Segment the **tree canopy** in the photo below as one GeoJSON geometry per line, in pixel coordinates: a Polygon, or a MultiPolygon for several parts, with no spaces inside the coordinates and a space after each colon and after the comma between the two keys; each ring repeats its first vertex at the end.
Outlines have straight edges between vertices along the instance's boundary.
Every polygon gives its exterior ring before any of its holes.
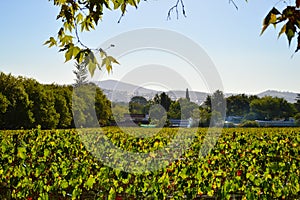
{"type": "MultiPolygon", "coordinates": [[[[64,52],[66,62],[74,58],[79,63],[85,62],[90,74],[93,75],[97,67],[100,69],[105,66],[108,72],[110,72],[114,63],[119,64],[115,58],[107,54],[105,50],[111,47],[95,48],[89,47],[82,43],[79,36],[79,32],[88,32],[94,29],[102,19],[105,10],[111,10],[120,11],[120,18],[118,23],[125,14],[128,7],[133,7],[137,8],[141,1],[139,0],[84,0],[49,0],[60,9],[56,19],[61,21],[61,26],[56,35],[45,42],[49,47],[56,46],[58,47],[60,52],[64,52]],[[96,54],[100,55],[102,59],[102,63],[97,63],[96,54]]],[[[285,1],[286,5],[284,9],[280,10],[274,7],[268,13],[263,22],[262,33],[272,24],[275,28],[278,23],[282,25],[279,35],[285,34],[290,45],[293,38],[297,36],[297,46],[295,52],[297,52],[300,48],[300,0],[295,0],[294,3],[285,1]]],[[[184,17],[185,14],[184,0],[173,0],[170,2],[175,5],[170,7],[168,14],[168,19],[171,18],[172,11],[176,11],[177,17],[180,8],[184,17]]],[[[228,1],[232,3],[237,7],[234,0],[228,1]]]]}
{"type": "Polygon", "coordinates": [[[94,85],[88,84],[84,84],[79,87],[65,86],[50,84],[52,85],[44,85],[39,83],[35,80],[22,77],[15,77],[10,74],[5,74],[0,71],[0,129],[28,129],[40,126],[44,129],[65,128],[74,128],[75,126],[74,122],[84,127],[93,127],[101,125],[108,125],[112,116],[111,111],[111,103],[102,92],[99,88],[94,85]],[[90,117],[89,112],[92,108],[96,113],[96,118],[90,117]],[[93,89],[97,92],[92,93],[93,89]],[[74,91],[75,96],[72,96],[74,91]],[[75,101],[77,104],[73,105],[75,101]]]}

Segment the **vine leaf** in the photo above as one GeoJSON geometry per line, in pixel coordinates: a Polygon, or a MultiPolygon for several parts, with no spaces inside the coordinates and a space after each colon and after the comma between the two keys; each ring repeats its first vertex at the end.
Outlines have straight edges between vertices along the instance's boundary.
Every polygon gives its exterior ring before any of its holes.
{"type": "Polygon", "coordinates": [[[260,35],[262,35],[266,29],[267,29],[270,24],[274,24],[272,25],[276,26],[277,16],[277,15],[281,14],[274,6],[270,11],[265,18],[263,23],[263,27],[261,32],[260,35]]]}
{"type": "Polygon", "coordinates": [[[286,23],[281,29],[281,30],[278,35],[278,38],[284,33],[286,32],[286,23]]]}
{"type": "Polygon", "coordinates": [[[106,66],[106,71],[107,69],[108,73],[110,73],[112,69],[112,63],[120,64],[114,57],[110,56],[106,56],[102,61],[101,67],[105,66],[104,65],[106,66]]]}
{"type": "Polygon", "coordinates": [[[286,28],[285,32],[288,39],[289,45],[290,46],[292,40],[295,35],[296,30],[296,26],[295,25],[292,21],[288,21],[286,24],[286,28]]]}

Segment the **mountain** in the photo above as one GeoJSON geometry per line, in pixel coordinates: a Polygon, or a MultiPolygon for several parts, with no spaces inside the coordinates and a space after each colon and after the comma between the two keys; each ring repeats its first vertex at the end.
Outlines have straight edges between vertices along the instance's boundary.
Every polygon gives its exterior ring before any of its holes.
{"type": "Polygon", "coordinates": [[[156,93],[157,91],[149,89],[144,88],[142,87],[127,83],[118,81],[116,80],[107,80],[103,81],[96,82],[96,83],[99,87],[103,89],[110,90],[125,91],[131,93],[140,93],[145,94],[152,93],[156,93]]]}
{"type": "Polygon", "coordinates": [[[145,88],[131,84],[122,82],[115,80],[107,80],[103,81],[95,82],[95,84],[99,86],[103,91],[108,98],[109,99],[114,102],[129,102],[132,97],[135,96],[142,96],[146,98],[148,100],[153,98],[158,91],[145,88]]]}
{"type": "MultiPolygon", "coordinates": [[[[122,82],[115,80],[107,80],[103,81],[95,82],[103,91],[110,100],[114,102],[129,102],[133,96],[143,96],[148,100],[153,98],[157,93],[161,93],[161,91],[158,91],[141,87],[133,84],[122,82]]],[[[284,92],[273,90],[267,90],[256,95],[260,97],[269,96],[283,98],[289,102],[294,103],[298,93],[288,92],[284,92]]],[[[194,91],[189,91],[189,94],[191,101],[195,102],[200,105],[203,101],[204,102],[208,94],[209,93],[194,91]]],[[[166,92],[171,99],[175,100],[179,98],[184,98],[186,94],[185,90],[179,91],[181,90],[173,90],[166,92]]],[[[227,97],[236,94],[230,93],[224,93],[225,97],[227,97]]]]}
{"type": "Polygon", "coordinates": [[[289,92],[284,92],[273,90],[268,90],[266,91],[265,91],[261,93],[260,93],[256,95],[260,97],[269,96],[283,98],[287,100],[287,101],[293,103],[297,101],[295,100],[298,94],[297,93],[289,92]]]}
{"type": "MultiPolygon", "coordinates": [[[[122,82],[115,80],[107,80],[103,81],[95,82],[95,84],[99,86],[110,100],[114,102],[129,102],[132,97],[137,95],[145,97],[148,100],[153,98],[157,93],[161,93],[163,91],[158,91],[145,88],[128,83],[122,82]]],[[[199,92],[189,91],[189,94],[191,101],[201,104],[206,98],[208,94],[208,93],[203,92],[199,92]]],[[[175,100],[179,98],[184,98],[186,94],[186,91],[171,90],[171,91],[166,92],[171,99],[175,100]]]]}

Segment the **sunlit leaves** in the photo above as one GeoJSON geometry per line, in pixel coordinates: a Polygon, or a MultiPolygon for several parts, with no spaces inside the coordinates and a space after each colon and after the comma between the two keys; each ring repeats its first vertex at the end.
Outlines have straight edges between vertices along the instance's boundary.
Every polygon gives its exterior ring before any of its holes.
{"type": "Polygon", "coordinates": [[[57,46],[57,41],[52,37],[50,37],[49,40],[48,40],[43,44],[46,45],[50,45],[48,46],[49,48],[53,46],[57,46]]]}
{"type": "Polygon", "coordinates": [[[261,33],[262,35],[266,29],[267,29],[270,24],[271,24],[275,25],[277,20],[277,15],[281,14],[280,13],[277,9],[273,7],[270,12],[269,12],[265,18],[263,23],[263,27],[261,33]]]}
{"type": "MultiPolygon", "coordinates": [[[[298,199],[300,190],[299,179],[300,175],[299,166],[300,137],[299,133],[300,129],[294,128],[224,129],[222,134],[213,150],[205,157],[200,158],[197,156],[207,129],[198,129],[195,140],[188,150],[179,158],[161,170],[142,174],[133,174],[105,166],[101,161],[96,159],[86,148],[103,145],[99,139],[105,134],[110,141],[126,151],[151,152],[155,154],[153,147],[155,140],[160,139],[166,145],[177,133],[176,129],[165,129],[156,136],[145,138],[136,138],[131,135],[123,133],[119,128],[107,127],[105,133],[100,132],[96,129],[89,129],[88,132],[98,132],[98,134],[89,134],[85,135],[87,142],[84,146],[81,138],[75,130],[56,130],[0,131],[0,163],[0,176],[1,192],[0,197],[6,200],[5,191],[12,193],[14,199],[87,199],[91,196],[95,199],[132,199],[167,199],[184,199],[197,199],[205,195],[218,199],[228,199],[237,197],[241,199],[282,199],[283,193],[286,199],[298,199]],[[13,134],[17,136],[18,145],[12,139],[13,134]],[[233,133],[237,136],[232,138],[233,133]],[[13,153],[16,148],[16,154],[13,153]]],[[[142,131],[134,128],[130,131],[137,132],[142,131]]],[[[186,129],[186,131],[193,131],[196,129],[186,129]]],[[[152,130],[143,130],[148,133],[152,130]]]]}
{"type": "Polygon", "coordinates": [[[94,177],[92,176],[91,175],[85,183],[85,185],[88,189],[92,189],[94,183],[96,182],[94,177]]]}
{"type": "Polygon", "coordinates": [[[284,33],[286,32],[286,24],[282,26],[281,30],[278,35],[278,38],[284,33]]]}
{"type": "Polygon", "coordinates": [[[81,23],[81,32],[86,31],[90,31],[90,29],[95,29],[94,22],[91,17],[86,17],[81,23]]]}
{"type": "Polygon", "coordinates": [[[107,70],[109,74],[112,69],[112,64],[114,63],[119,64],[119,63],[116,59],[111,56],[106,56],[108,57],[103,58],[101,66],[102,68],[105,64],[106,68],[106,70],[107,70]]]}
{"type": "Polygon", "coordinates": [[[65,54],[65,62],[66,62],[72,59],[72,58],[76,58],[80,51],[80,48],[71,44],[65,54]]]}
{"type": "Polygon", "coordinates": [[[21,159],[25,159],[26,157],[26,148],[22,147],[19,147],[18,150],[18,155],[21,159]]]}
{"type": "MultiPolygon", "coordinates": [[[[59,12],[56,19],[62,21],[62,25],[58,32],[56,40],[53,36],[43,45],[47,45],[50,47],[55,46],[59,46],[59,51],[65,53],[65,62],[69,61],[73,59],[80,63],[84,61],[86,62],[90,73],[93,75],[97,67],[100,69],[103,62],[99,64],[92,52],[98,51],[97,49],[93,49],[83,44],[79,37],[79,32],[88,32],[94,29],[98,23],[102,18],[104,9],[111,9],[109,4],[113,4],[113,9],[115,10],[120,9],[124,15],[127,5],[136,7],[141,0],[100,0],[96,1],[92,0],[80,1],[56,0],[52,0],[53,4],[59,8],[59,12]]],[[[114,63],[119,64],[113,57],[108,57],[106,54],[104,63],[107,70],[110,72],[114,63]]]]}
{"type": "MultiPolygon", "coordinates": [[[[295,35],[300,33],[300,10],[298,9],[300,6],[300,0],[295,0],[296,6],[288,6],[284,9],[281,12],[275,8],[272,8],[265,18],[263,23],[263,27],[261,33],[262,35],[271,23],[272,24],[273,24],[275,28],[277,24],[283,23],[283,24],[278,35],[278,39],[284,32],[286,36],[288,41],[289,46],[290,46],[292,41],[295,36],[295,35]]],[[[296,53],[299,49],[300,44],[298,39],[297,44],[296,53]]]]}
{"type": "Polygon", "coordinates": [[[60,41],[60,47],[64,47],[64,46],[69,44],[72,43],[73,39],[73,36],[69,35],[61,35],[63,36],[59,37],[60,41]]]}
{"type": "Polygon", "coordinates": [[[295,35],[296,31],[296,27],[294,23],[292,21],[288,21],[286,24],[286,28],[285,32],[288,39],[289,45],[290,45],[292,40],[295,35]]]}

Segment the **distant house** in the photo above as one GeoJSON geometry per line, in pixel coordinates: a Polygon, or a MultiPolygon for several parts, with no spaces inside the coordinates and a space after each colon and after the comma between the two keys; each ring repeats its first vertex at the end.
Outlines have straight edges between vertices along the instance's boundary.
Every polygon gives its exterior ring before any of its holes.
{"type": "Polygon", "coordinates": [[[124,114],[124,121],[127,122],[132,121],[137,124],[141,123],[142,124],[149,124],[149,115],[141,114],[124,114]]]}
{"type": "Polygon", "coordinates": [[[224,125],[225,127],[234,126],[238,126],[241,122],[243,118],[242,116],[227,116],[225,120],[224,125]]]}
{"type": "Polygon", "coordinates": [[[192,120],[187,120],[175,119],[171,119],[169,121],[170,123],[170,127],[190,127],[192,122],[190,121],[192,120]]]}
{"type": "Polygon", "coordinates": [[[292,127],[296,126],[295,120],[291,118],[292,119],[286,120],[273,120],[269,121],[261,120],[254,120],[262,127],[292,127]]]}

